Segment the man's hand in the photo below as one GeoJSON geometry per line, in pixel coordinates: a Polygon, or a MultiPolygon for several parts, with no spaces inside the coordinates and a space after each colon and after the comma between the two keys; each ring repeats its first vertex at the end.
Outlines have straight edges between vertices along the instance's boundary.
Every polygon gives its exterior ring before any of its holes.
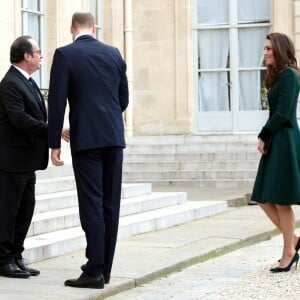
{"type": "Polygon", "coordinates": [[[64,161],[60,160],[61,149],[59,148],[57,149],[51,149],[51,158],[52,164],[56,166],[60,166],[64,165],[64,161]]]}
{"type": "Polygon", "coordinates": [[[70,129],[68,128],[63,128],[61,135],[61,138],[67,142],[71,141],[70,140],[70,129]]]}

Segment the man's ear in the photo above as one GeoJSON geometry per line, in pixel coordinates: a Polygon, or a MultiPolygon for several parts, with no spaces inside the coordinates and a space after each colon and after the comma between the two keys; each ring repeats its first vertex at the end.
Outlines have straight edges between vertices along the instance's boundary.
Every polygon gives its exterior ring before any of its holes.
{"type": "Polygon", "coordinates": [[[24,55],[24,60],[27,61],[31,59],[32,58],[32,54],[28,52],[25,52],[24,55]]]}

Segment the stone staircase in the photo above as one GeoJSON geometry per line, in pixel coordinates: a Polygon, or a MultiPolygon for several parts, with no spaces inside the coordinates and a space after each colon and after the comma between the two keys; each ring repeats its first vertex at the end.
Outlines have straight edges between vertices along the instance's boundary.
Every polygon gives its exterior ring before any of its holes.
{"type": "Polygon", "coordinates": [[[258,162],[260,156],[256,149],[257,135],[217,135],[195,136],[153,136],[133,137],[127,138],[127,146],[124,157],[124,166],[123,179],[127,182],[149,182],[156,186],[168,186],[172,185],[181,186],[216,187],[229,187],[252,186],[257,170],[258,162]]]}
{"type": "MultiPolygon", "coordinates": [[[[85,247],[85,238],[80,226],[74,177],[72,168],[69,163],[62,167],[57,167],[49,166],[47,171],[37,171],[36,198],[36,202],[35,213],[25,243],[25,251],[24,256],[30,262],[38,261],[71,252],[85,247]]],[[[187,194],[184,192],[152,192],[152,183],[134,183],[123,183],[122,188],[121,213],[118,239],[151,231],[158,230],[179,224],[220,213],[227,209],[227,201],[187,201],[187,194]]]]}

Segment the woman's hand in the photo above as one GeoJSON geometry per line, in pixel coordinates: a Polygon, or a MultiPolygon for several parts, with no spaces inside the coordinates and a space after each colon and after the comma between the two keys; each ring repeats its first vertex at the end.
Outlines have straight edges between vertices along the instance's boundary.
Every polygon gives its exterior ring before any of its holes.
{"type": "Polygon", "coordinates": [[[266,154],[265,149],[264,151],[265,143],[262,139],[258,138],[257,148],[260,153],[265,154],[266,154]]]}

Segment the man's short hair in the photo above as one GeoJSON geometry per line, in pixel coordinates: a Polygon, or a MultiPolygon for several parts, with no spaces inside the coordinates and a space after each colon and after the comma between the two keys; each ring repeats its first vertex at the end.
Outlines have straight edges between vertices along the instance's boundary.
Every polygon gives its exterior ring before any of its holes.
{"type": "Polygon", "coordinates": [[[85,27],[90,28],[95,25],[95,19],[93,15],[91,13],[87,12],[77,12],[73,14],[72,19],[72,27],[76,29],[79,28],[85,27]]]}
{"type": "Polygon", "coordinates": [[[32,39],[32,37],[28,35],[23,35],[25,36],[21,36],[16,39],[11,46],[10,51],[10,62],[13,63],[18,63],[22,61],[23,61],[25,52],[26,53],[31,53],[32,51],[32,45],[30,41],[28,40],[32,39]]]}

